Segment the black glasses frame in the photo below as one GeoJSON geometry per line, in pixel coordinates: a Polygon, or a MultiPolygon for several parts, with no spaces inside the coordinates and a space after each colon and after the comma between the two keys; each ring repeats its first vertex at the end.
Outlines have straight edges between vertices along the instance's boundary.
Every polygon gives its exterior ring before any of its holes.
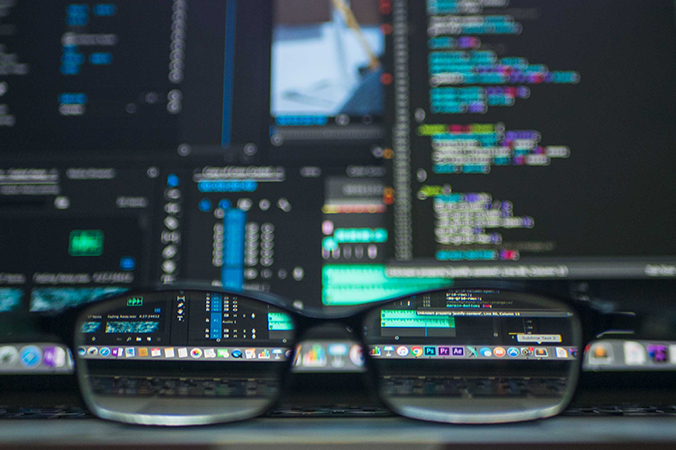
{"type": "MultiPolygon", "coordinates": [[[[418,292],[340,310],[330,313],[312,309],[306,310],[295,308],[282,298],[274,295],[257,292],[231,292],[215,288],[184,289],[174,286],[166,286],[162,289],[140,290],[125,293],[124,296],[151,292],[155,293],[188,291],[195,292],[214,292],[246,298],[265,303],[278,308],[288,314],[293,322],[295,334],[293,342],[289,343],[290,348],[295,349],[297,344],[304,341],[308,332],[314,329],[328,325],[338,326],[345,329],[354,341],[362,347],[365,367],[364,380],[368,388],[375,393],[382,403],[396,414],[406,416],[391,406],[378,391],[379,368],[370,357],[364,334],[364,323],[369,313],[387,304],[416,295],[447,290],[482,289],[492,289],[534,295],[564,303],[574,312],[581,331],[581,345],[576,374],[581,372],[584,348],[593,340],[607,334],[633,334],[636,316],[632,313],[608,312],[597,308],[594,304],[577,301],[537,289],[526,283],[494,281],[482,282],[459,282],[444,288],[418,292]]],[[[57,315],[42,315],[35,324],[40,331],[57,335],[67,344],[77,359],[77,349],[75,340],[76,332],[75,327],[83,313],[93,305],[89,304],[65,311],[57,315]]],[[[287,359],[280,381],[280,393],[267,409],[254,416],[238,418],[226,422],[252,419],[261,416],[278,406],[281,394],[289,384],[289,380],[295,357],[287,359]]],[[[559,412],[565,409],[574,397],[577,389],[578,380],[574,379],[575,387],[572,393],[563,400],[559,412]]],[[[537,419],[542,417],[538,415],[521,414],[516,416],[511,422],[537,419]]],[[[471,421],[471,423],[488,423],[507,422],[492,420],[471,421]]],[[[172,425],[171,423],[156,423],[142,423],[153,425],[172,425]]],[[[223,423],[222,419],[213,422],[195,423],[200,424],[223,423]]],[[[413,417],[417,420],[436,420],[433,418],[413,417]]],[[[449,423],[470,423],[460,420],[449,423]]],[[[121,419],[111,418],[117,422],[121,419]]]]}

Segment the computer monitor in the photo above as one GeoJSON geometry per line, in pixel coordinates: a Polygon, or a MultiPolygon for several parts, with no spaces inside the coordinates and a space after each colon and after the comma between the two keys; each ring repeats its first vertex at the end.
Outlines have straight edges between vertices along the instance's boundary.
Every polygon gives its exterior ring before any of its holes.
{"type": "Polygon", "coordinates": [[[676,115],[676,13],[673,0],[633,1],[574,0],[556,3],[527,0],[182,0],[49,1],[38,6],[25,0],[0,0],[0,255],[0,308],[4,313],[48,311],[108,297],[136,287],[197,281],[228,290],[267,290],[308,306],[335,308],[448,285],[460,277],[558,280],[631,279],[676,276],[676,241],[669,239],[676,195],[673,120],[676,115]]]}

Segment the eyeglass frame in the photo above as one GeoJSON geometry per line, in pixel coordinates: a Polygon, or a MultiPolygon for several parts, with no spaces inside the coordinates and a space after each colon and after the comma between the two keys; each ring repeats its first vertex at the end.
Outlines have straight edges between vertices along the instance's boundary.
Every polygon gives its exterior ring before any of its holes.
{"type": "MultiPolygon", "coordinates": [[[[328,325],[339,325],[347,330],[355,342],[362,347],[365,367],[364,379],[368,388],[373,390],[386,408],[400,416],[418,420],[440,422],[434,418],[410,417],[395,410],[379,392],[377,379],[380,371],[369,353],[364,334],[364,322],[371,312],[383,306],[414,296],[450,290],[489,289],[533,295],[564,304],[574,313],[575,323],[580,335],[581,345],[573,382],[575,386],[561,402],[553,414],[532,414],[527,411],[511,414],[512,420],[497,420],[488,418],[469,422],[460,420],[442,421],[449,424],[484,424],[511,423],[552,417],[565,410],[575,396],[579,385],[579,377],[584,359],[584,349],[594,340],[608,334],[621,335],[630,335],[635,333],[636,315],[630,312],[609,312],[598,307],[592,302],[584,302],[534,288],[528,283],[489,280],[489,281],[456,282],[448,286],[396,296],[391,298],[349,307],[336,312],[328,313],[318,309],[301,309],[290,306],[288,300],[273,294],[256,291],[230,291],[211,286],[169,285],[147,289],[138,289],[56,313],[43,314],[34,323],[39,331],[58,336],[70,349],[75,359],[81,398],[94,414],[103,419],[123,423],[164,426],[188,426],[221,424],[254,419],[275,409],[288,382],[294,363],[294,357],[288,358],[280,379],[280,394],[262,411],[255,415],[227,420],[172,420],[163,415],[164,420],[125,420],[129,414],[103,411],[90,401],[91,394],[79,374],[83,373],[83,359],[77,356],[76,325],[81,322],[88,309],[112,300],[128,296],[181,292],[216,293],[241,297],[270,305],[289,315],[293,322],[295,335],[288,346],[295,351],[297,345],[305,340],[305,335],[311,330],[328,325]]],[[[184,419],[191,416],[175,416],[184,419]]]]}

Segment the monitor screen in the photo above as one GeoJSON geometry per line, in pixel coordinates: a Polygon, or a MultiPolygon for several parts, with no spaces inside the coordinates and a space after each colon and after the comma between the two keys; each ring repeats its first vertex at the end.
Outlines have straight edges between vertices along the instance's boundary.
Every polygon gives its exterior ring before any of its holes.
{"type": "Polygon", "coordinates": [[[676,67],[676,33],[674,3],[669,0],[645,3],[626,1],[569,1],[555,3],[526,0],[434,1],[390,1],[391,95],[387,111],[394,130],[388,142],[392,150],[388,172],[392,196],[389,276],[397,277],[622,278],[673,276],[676,241],[668,238],[670,224],[676,217],[672,206],[676,187],[670,175],[676,168],[671,152],[676,146],[676,136],[670,122],[676,113],[676,87],[672,74],[676,67]]]}
{"type": "Polygon", "coordinates": [[[0,310],[7,313],[48,311],[104,298],[138,287],[196,281],[234,291],[245,289],[271,292],[308,306],[333,308],[444,286],[460,278],[581,279],[675,277],[676,241],[669,238],[676,211],[673,207],[676,136],[672,123],[676,115],[676,14],[673,1],[577,0],[556,3],[525,0],[159,0],[150,3],[133,0],[53,0],[37,6],[26,0],[0,0],[0,255],[0,310]]]}

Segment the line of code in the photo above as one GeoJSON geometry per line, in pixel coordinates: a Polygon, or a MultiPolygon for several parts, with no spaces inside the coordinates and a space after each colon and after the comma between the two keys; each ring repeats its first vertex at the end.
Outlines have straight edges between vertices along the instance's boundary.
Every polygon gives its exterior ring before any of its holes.
{"type": "Polygon", "coordinates": [[[474,173],[489,174],[492,166],[548,166],[553,159],[561,159],[570,157],[570,149],[565,146],[547,146],[541,144],[542,136],[537,130],[506,130],[503,123],[497,124],[438,124],[420,125],[417,130],[418,136],[427,136],[431,138],[433,170],[435,174],[466,173],[474,173]]]}

